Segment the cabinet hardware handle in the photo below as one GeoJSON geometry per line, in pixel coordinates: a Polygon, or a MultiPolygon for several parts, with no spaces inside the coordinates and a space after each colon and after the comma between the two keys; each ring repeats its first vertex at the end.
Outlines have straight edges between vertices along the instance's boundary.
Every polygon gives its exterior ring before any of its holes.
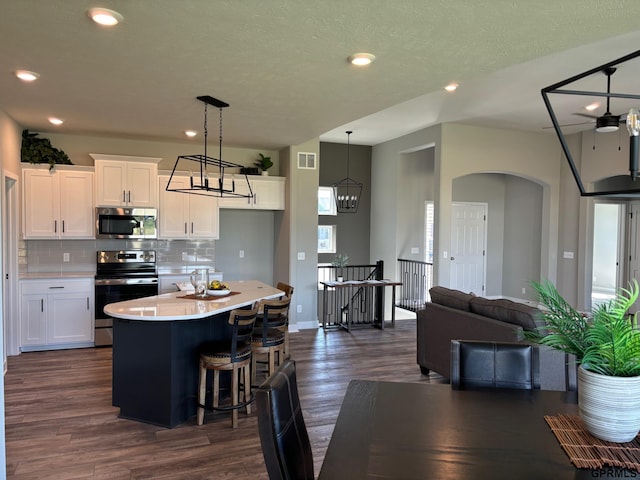
{"type": "Polygon", "coordinates": [[[88,311],[90,306],[89,303],[89,297],[86,298],[87,305],[87,309],[88,311]]]}
{"type": "Polygon", "coordinates": [[[128,194],[128,201],[126,202],[131,203],[131,191],[129,191],[128,194]]]}
{"type": "Polygon", "coordinates": [[[127,191],[123,190],[123,203],[126,203],[126,192],[127,191]]]}
{"type": "Polygon", "coordinates": [[[195,223],[191,222],[191,234],[195,233],[194,232],[194,224],[195,223]]]}
{"type": "Polygon", "coordinates": [[[188,233],[188,229],[187,222],[185,222],[184,225],[184,233],[186,234],[188,233]]]}
{"type": "Polygon", "coordinates": [[[62,233],[65,233],[65,222],[63,219],[62,224],[62,233]]]}
{"type": "Polygon", "coordinates": [[[62,286],[51,286],[47,288],[51,289],[63,289],[66,287],[62,286]]]}
{"type": "Polygon", "coordinates": [[[54,220],[54,233],[57,233],[57,220],[54,220]]]}
{"type": "Polygon", "coordinates": [[[41,312],[44,312],[44,299],[41,299],[41,312]]]}

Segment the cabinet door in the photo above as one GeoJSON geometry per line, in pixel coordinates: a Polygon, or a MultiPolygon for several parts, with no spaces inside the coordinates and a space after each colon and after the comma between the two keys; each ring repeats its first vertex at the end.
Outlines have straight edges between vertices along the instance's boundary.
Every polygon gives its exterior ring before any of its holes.
{"type": "MultiPolygon", "coordinates": [[[[159,220],[158,218],[159,237],[164,238],[175,239],[188,238],[189,230],[189,197],[196,196],[179,192],[169,192],[165,190],[170,177],[162,175],[159,179],[159,220]]],[[[189,179],[186,177],[174,177],[172,181],[172,187],[181,188],[188,188],[189,179]]]]}
{"type": "Polygon", "coordinates": [[[103,160],[99,161],[95,160],[96,182],[96,188],[97,206],[122,206],[126,205],[127,197],[127,188],[126,184],[127,174],[127,162],[103,160]]]}
{"type": "Polygon", "coordinates": [[[46,313],[47,309],[46,296],[37,294],[23,294],[21,297],[20,315],[21,331],[21,346],[38,346],[46,344],[46,322],[47,318],[46,313]]]}
{"type": "Polygon", "coordinates": [[[214,197],[210,197],[199,195],[185,195],[189,197],[189,204],[190,220],[188,225],[190,238],[196,238],[219,239],[219,214],[218,199],[214,197]]]}
{"type": "Polygon", "coordinates": [[[284,182],[282,178],[275,179],[264,179],[256,178],[252,183],[254,198],[254,208],[273,210],[284,210],[285,206],[284,189],[284,182]]]}
{"type": "Polygon", "coordinates": [[[157,164],[141,163],[132,162],[127,165],[127,205],[138,207],[156,207],[157,198],[157,164]]]}
{"type": "Polygon", "coordinates": [[[58,222],[60,209],[59,196],[59,176],[44,169],[24,169],[23,174],[23,232],[24,238],[57,238],[61,227],[58,222]]]}
{"type": "MultiPolygon", "coordinates": [[[[253,208],[254,199],[245,197],[235,197],[230,196],[226,197],[221,197],[218,202],[220,208],[231,208],[242,209],[253,208]]],[[[223,186],[225,190],[233,190],[243,195],[247,195],[250,191],[244,175],[240,175],[236,178],[232,175],[227,175],[223,181],[223,186]]]]}
{"type": "Polygon", "coordinates": [[[60,173],[60,225],[58,229],[62,237],[67,238],[95,238],[93,198],[93,174],[90,172],[79,172],[65,171],[60,173]]]}
{"type": "Polygon", "coordinates": [[[93,341],[94,325],[92,320],[93,316],[91,309],[90,295],[83,293],[57,294],[48,296],[47,340],[47,344],[51,345],[84,342],[89,342],[93,341]]]}

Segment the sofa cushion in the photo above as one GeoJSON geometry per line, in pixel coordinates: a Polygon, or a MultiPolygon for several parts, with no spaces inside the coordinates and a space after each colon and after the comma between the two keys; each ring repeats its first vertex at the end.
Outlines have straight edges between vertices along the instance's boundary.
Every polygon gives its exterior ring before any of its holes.
{"type": "Polygon", "coordinates": [[[431,299],[431,302],[452,308],[465,311],[470,311],[470,300],[476,297],[472,294],[464,293],[464,292],[440,286],[434,286],[429,291],[431,299]]]}
{"type": "Polygon", "coordinates": [[[541,325],[540,319],[541,313],[538,308],[506,299],[488,299],[480,297],[476,297],[470,300],[470,311],[474,313],[509,323],[521,326],[524,330],[535,331],[537,327],[541,325]]]}

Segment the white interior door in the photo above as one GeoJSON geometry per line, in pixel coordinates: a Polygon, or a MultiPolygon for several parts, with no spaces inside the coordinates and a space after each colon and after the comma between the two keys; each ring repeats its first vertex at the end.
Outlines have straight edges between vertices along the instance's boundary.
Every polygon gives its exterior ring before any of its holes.
{"type": "Polygon", "coordinates": [[[3,291],[2,306],[3,332],[3,356],[4,366],[6,372],[6,355],[19,355],[19,324],[17,303],[18,253],[17,241],[18,237],[18,214],[19,210],[18,199],[18,187],[17,178],[4,175],[4,201],[2,207],[2,271],[3,291]]]}
{"type": "Polygon", "coordinates": [[[450,262],[451,268],[450,272],[451,288],[480,295],[484,294],[486,263],[486,223],[488,207],[486,203],[452,203],[452,223],[450,262]]]}

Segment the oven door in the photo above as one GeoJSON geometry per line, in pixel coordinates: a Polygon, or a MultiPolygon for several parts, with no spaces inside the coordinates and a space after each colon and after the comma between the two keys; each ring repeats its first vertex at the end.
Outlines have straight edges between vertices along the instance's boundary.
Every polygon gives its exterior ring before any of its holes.
{"type": "Polygon", "coordinates": [[[110,346],[113,342],[113,319],[104,313],[104,308],[107,304],[145,297],[158,295],[158,278],[132,280],[128,279],[96,279],[95,284],[95,346],[110,346]]]}

